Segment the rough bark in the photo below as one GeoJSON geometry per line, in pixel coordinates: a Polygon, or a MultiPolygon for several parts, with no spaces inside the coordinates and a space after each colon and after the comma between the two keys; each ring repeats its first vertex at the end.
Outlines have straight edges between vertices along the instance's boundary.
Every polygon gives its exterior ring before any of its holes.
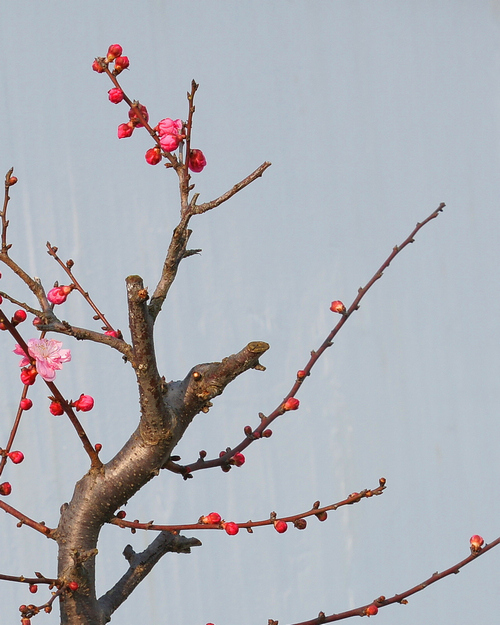
{"type": "MultiPolygon", "coordinates": [[[[118,607],[142,578],[132,571],[128,573],[133,582],[116,584],[107,596],[98,601],[95,591],[95,571],[98,535],[102,527],[138,490],[159,473],[195,415],[209,408],[211,400],[222,393],[226,385],[246,370],[260,366],[258,359],[270,347],[264,342],[251,342],[238,353],[225,358],[221,362],[205,363],[194,367],[183,381],[166,383],[157,370],[154,348],[153,331],[154,320],[147,307],[148,295],[139,276],[132,276],[127,279],[129,319],[133,348],[133,365],[138,383],[141,415],[139,425],[124,446],[111,461],[99,468],[92,469],[77,482],[71,502],[62,506],[59,525],[54,534],[59,546],[58,565],[58,577],[65,582],[76,581],[79,585],[77,592],[67,593],[61,605],[61,624],[66,625],[103,625],[110,620],[112,611],[118,607]]],[[[166,551],[164,546],[171,543],[164,537],[150,547],[149,562],[155,564],[155,551],[158,560],[166,551]]]]}

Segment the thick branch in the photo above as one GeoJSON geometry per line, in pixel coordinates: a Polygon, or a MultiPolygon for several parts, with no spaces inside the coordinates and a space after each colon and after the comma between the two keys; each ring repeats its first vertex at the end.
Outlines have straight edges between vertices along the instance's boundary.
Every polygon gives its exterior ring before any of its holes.
{"type": "Polygon", "coordinates": [[[142,552],[137,555],[129,544],[124,550],[124,554],[130,565],[129,569],[117,583],[104,595],[97,601],[102,611],[102,624],[111,621],[111,615],[128,597],[138,585],[149,573],[159,560],[168,552],[179,553],[191,553],[191,547],[201,546],[201,542],[195,538],[188,538],[168,532],[161,532],[149,546],[142,552]]]}

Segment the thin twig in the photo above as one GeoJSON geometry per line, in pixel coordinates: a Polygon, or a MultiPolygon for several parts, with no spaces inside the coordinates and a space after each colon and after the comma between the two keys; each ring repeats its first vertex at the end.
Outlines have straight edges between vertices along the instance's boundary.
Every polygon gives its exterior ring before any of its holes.
{"type": "Polygon", "coordinates": [[[406,247],[413,242],[415,236],[427,223],[436,218],[446,205],[442,203],[423,221],[418,223],[410,234],[401,245],[394,247],[392,252],[365,286],[359,289],[356,297],[350,306],[341,316],[340,320],[316,351],[312,351],[310,359],[302,371],[303,375],[297,378],[291,389],[280,404],[268,417],[260,413],[261,423],[251,432],[234,448],[229,448],[223,456],[209,460],[199,458],[196,462],[183,466],[171,462],[166,468],[174,472],[182,474],[185,478],[191,476],[194,471],[221,466],[227,463],[231,457],[247,448],[253,441],[262,438],[262,434],[274,420],[285,413],[283,406],[287,399],[294,397],[315,364],[328,347],[332,345],[333,339],[338,333],[354,311],[358,310],[360,301],[377,280],[381,278],[384,270],[388,268],[393,259],[406,247]]]}
{"type": "MultiPolygon", "coordinates": [[[[250,530],[255,527],[273,525],[275,521],[279,520],[288,523],[292,523],[308,517],[320,515],[324,521],[326,518],[325,512],[334,511],[341,507],[357,503],[363,499],[371,498],[382,494],[386,487],[386,480],[382,477],[379,482],[379,486],[373,489],[366,489],[360,492],[353,493],[346,498],[338,502],[320,508],[319,502],[317,502],[307,511],[292,515],[286,516],[278,516],[273,511],[268,519],[235,523],[240,529],[245,529],[250,530]]],[[[195,524],[169,525],[162,525],[154,524],[154,522],[142,523],[138,521],[128,521],[116,516],[108,522],[123,528],[166,531],[172,532],[202,530],[206,529],[215,530],[224,529],[224,521],[218,524],[207,524],[200,521],[195,524]]]]}
{"type": "Polygon", "coordinates": [[[341,620],[356,616],[366,616],[368,606],[374,605],[379,609],[395,603],[406,604],[407,602],[406,598],[423,590],[432,584],[450,575],[459,573],[460,569],[475,560],[486,552],[500,544],[500,537],[480,549],[480,550],[472,553],[466,558],[440,573],[436,572],[430,577],[422,582],[403,592],[388,598],[381,596],[369,604],[347,611],[327,616],[322,612],[317,618],[293,624],[296,625],[322,625],[322,624],[341,620]]]}

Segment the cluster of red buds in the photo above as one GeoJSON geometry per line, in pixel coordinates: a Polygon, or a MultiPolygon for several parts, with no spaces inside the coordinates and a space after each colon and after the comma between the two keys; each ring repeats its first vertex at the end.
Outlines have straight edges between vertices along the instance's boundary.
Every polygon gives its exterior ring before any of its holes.
{"type": "MultiPolygon", "coordinates": [[[[151,165],[157,165],[166,153],[173,153],[186,138],[186,125],[182,120],[178,119],[165,118],[160,121],[153,130],[156,134],[157,144],[145,152],[145,160],[151,165]]],[[[149,122],[149,114],[145,106],[137,102],[131,103],[118,85],[108,91],[108,99],[115,104],[119,104],[125,99],[131,106],[128,113],[129,121],[118,126],[118,139],[131,137],[135,128],[142,127],[149,122]]],[[[129,67],[129,58],[122,55],[123,51],[119,44],[112,44],[108,49],[107,56],[95,59],[92,66],[93,70],[99,73],[107,71],[115,77],[125,69],[129,67]],[[109,71],[109,65],[114,62],[114,69],[109,71]]],[[[198,149],[191,149],[186,157],[188,166],[191,171],[198,173],[202,171],[206,165],[206,159],[202,151],[198,149]]],[[[115,85],[119,84],[114,79],[115,85]]]]}
{"type": "MultiPolygon", "coordinates": [[[[81,394],[78,400],[70,402],[70,405],[78,411],[86,412],[91,410],[94,406],[94,399],[89,395],[81,394]]],[[[51,401],[49,408],[52,415],[56,416],[60,416],[64,413],[64,409],[62,404],[55,397],[50,397],[51,401]]]]}

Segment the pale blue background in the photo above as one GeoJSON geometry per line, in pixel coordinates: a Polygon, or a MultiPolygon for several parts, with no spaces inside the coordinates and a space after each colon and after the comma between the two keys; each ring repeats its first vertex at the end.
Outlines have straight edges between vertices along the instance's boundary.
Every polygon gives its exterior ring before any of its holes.
{"type": "MultiPolygon", "coordinates": [[[[499,318],[500,3],[496,1],[283,0],[270,2],[154,1],[111,3],[20,0],[3,4],[0,26],[0,174],[13,165],[19,178],[10,207],[12,255],[48,286],[65,276],[45,252],[46,239],[59,246],[62,259],[74,258],[76,274],[115,326],[127,330],[124,276],[138,272],[153,289],[178,211],[174,173],[146,165],[143,154],[152,145],[145,132],[118,142],[115,127],[126,119],[126,107],[107,102],[108,79],[91,71],[92,60],[118,41],[132,62],[122,79],[128,94],[148,105],[153,124],[165,117],[186,117],[185,94],[193,77],[200,83],[192,147],[203,148],[209,165],[195,180],[202,201],[214,198],[267,159],[274,164],[261,180],[215,212],[193,220],[192,247],[203,247],[203,255],[185,260],[158,325],[158,360],[167,379],[181,379],[193,364],[223,358],[252,340],[267,340],[273,349],[263,358],[267,373],[247,372],[217,401],[208,415],[199,415],[178,449],[187,463],[204,447],[211,456],[240,440],[244,425],[258,423],[257,412],[270,412],[288,391],[296,373],[338,319],[327,309],[334,298],[349,302],[397,244],[443,200],[448,207],[394,263],[363,302],[299,394],[301,409],[275,423],[273,437],[248,449],[246,466],[238,470],[202,472],[188,482],[165,472],[128,505],[128,517],[161,522],[193,522],[213,509],[236,521],[265,518],[272,509],[283,515],[307,509],[316,499],[329,503],[388,478],[386,494],[330,515],[327,523],[310,522],[306,531],[279,535],[270,528],[232,537],[216,532],[198,534],[205,544],[190,556],[168,555],[113,618],[118,623],[252,625],[276,618],[283,625],[345,610],[406,589],[467,556],[471,533],[493,540],[500,533],[498,492],[499,318]]],[[[36,406],[25,416],[16,446],[26,453],[26,462],[3,473],[14,485],[8,502],[51,526],[88,463],[68,422],[49,416],[45,388],[38,382],[32,394],[36,406]]],[[[97,407],[82,419],[92,440],[102,442],[104,460],[118,450],[138,420],[133,373],[110,349],[64,340],[74,358],[57,377],[65,395],[93,394],[97,407]]],[[[499,551],[493,551],[459,573],[412,598],[409,605],[385,608],[376,618],[387,625],[498,623],[499,551]]],[[[55,575],[55,545],[1,514],[1,573],[55,575]]],[[[120,552],[129,541],[140,551],[154,536],[131,535],[112,527],[105,530],[99,548],[99,593],[104,592],[127,567],[120,552]]],[[[21,390],[11,338],[1,334],[1,445],[5,443],[21,390]]],[[[0,584],[1,622],[15,622],[18,605],[33,600],[24,586],[0,584]]],[[[98,327],[84,303],[72,295],[61,314],[74,323],[98,327]]],[[[3,270],[1,286],[24,300],[31,296],[3,270]]],[[[58,611],[35,622],[57,624],[58,611]]],[[[41,591],[33,599],[42,603],[47,595],[41,591]]]]}

